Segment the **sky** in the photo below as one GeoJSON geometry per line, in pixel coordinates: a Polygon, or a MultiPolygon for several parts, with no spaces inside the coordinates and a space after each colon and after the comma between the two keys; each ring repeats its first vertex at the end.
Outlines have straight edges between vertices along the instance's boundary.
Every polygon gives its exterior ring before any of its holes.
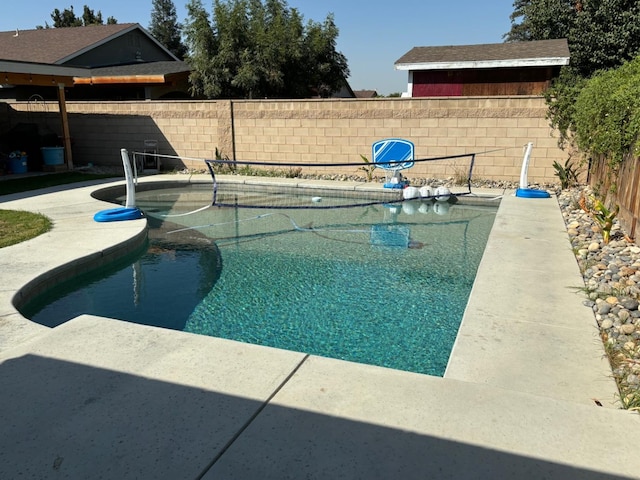
{"type": "MultiPolygon", "coordinates": [[[[398,3],[386,0],[287,0],[288,7],[298,9],[306,21],[322,22],[330,12],[340,33],[337,42],[337,48],[347,59],[350,71],[349,84],[353,90],[375,90],[382,95],[407,91],[408,72],[395,70],[394,63],[414,46],[434,46],[503,43],[503,35],[511,29],[510,16],[513,11],[513,0],[493,0],[489,1],[469,0],[405,0],[398,3]]],[[[81,16],[85,4],[96,13],[100,11],[104,20],[111,15],[120,23],[138,23],[145,28],[149,26],[153,0],[85,0],[78,2],[51,0],[20,0],[11,4],[0,17],[0,31],[28,30],[47,23],[52,24],[50,14],[56,8],[63,10],[73,5],[75,14],[81,16]]],[[[185,23],[187,0],[173,0],[179,21],[185,23]]],[[[203,4],[211,14],[213,0],[202,0],[203,4]]]]}

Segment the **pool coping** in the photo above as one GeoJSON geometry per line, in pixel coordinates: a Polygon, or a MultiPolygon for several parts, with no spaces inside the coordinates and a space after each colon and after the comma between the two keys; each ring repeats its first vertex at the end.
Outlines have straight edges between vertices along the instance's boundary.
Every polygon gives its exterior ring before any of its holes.
{"type": "MultiPolygon", "coordinates": [[[[62,451],[68,474],[101,470],[109,478],[123,478],[124,471],[155,479],[175,467],[193,473],[182,478],[242,477],[242,478],[285,478],[292,473],[336,477],[388,478],[390,472],[404,472],[406,477],[475,478],[485,475],[539,478],[542,468],[549,478],[638,478],[640,461],[632,456],[605,455],[602,450],[623,435],[626,443],[640,440],[637,415],[615,408],[615,387],[603,355],[592,312],[570,288],[581,280],[556,199],[520,199],[508,191],[483,191],[488,197],[503,196],[444,379],[200,337],[84,315],[54,329],[34,325],[14,310],[15,294],[37,277],[78,261],[98,259],[132,248],[144,237],[145,221],[118,222],[118,225],[96,224],[93,213],[110,205],[89,196],[97,185],[2,197],[2,207],[43,212],[54,220],[53,231],[19,245],[0,249],[1,270],[16,273],[4,280],[0,291],[0,373],[3,379],[16,380],[29,374],[19,368],[23,361],[36,359],[64,371],[54,380],[75,384],[76,367],[86,374],[91,389],[69,394],[80,403],[90,391],[104,389],[103,372],[118,372],[125,376],[111,386],[116,393],[131,383],[149,379],[186,399],[205,393],[216,405],[214,420],[204,420],[181,439],[191,446],[207,444],[194,458],[159,457],[155,450],[144,450],[138,458],[122,454],[111,437],[96,438],[87,426],[98,424],[116,408],[142,414],[125,399],[104,394],[111,402],[90,413],[78,408],[62,393],[37,406],[69,420],[63,426],[88,443],[98,441],[101,459],[121,459],[106,466],[89,446],[63,441],[52,450],[50,437],[30,434],[29,454],[8,439],[1,445],[4,465],[0,473],[15,474],[28,459],[34,472],[51,472],[51,451],[62,451]],[[187,367],[195,362],[212,376],[207,378],[187,367]],[[439,457],[424,455],[425,449],[434,448],[439,457]]],[[[152,436],[164,446],[175,427],[157,419],[149,425],[152,436]]],[[[21,408],[23,399],[0,394],[0,417],[21,408]]],[[[13,423],[19,434],[34,429],[30,414],[13,423]]],[[[146,436],[125,426],[124,439],[137,446],[146,436]]],[[[52,388],[47,377],[41,386],[28,386],[36,392],[52,388]]],[[[141,182],[157,182],[168,176],[143,178],[141,182]]],[[[373,185],[344,185],[347,188],[380,188],[373,185]]],[[[296,179],[277,179],[288,186],[296,179]]],[[[257,179],[235,179],[249,185],[257,179]]]]}

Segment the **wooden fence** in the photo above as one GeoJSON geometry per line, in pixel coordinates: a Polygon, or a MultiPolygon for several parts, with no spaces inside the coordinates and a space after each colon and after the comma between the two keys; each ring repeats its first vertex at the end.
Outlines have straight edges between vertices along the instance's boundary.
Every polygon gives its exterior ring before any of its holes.
{"type": "Polygon", "coordinates": [[[604,198],[607,205],[619,205],[620,209],[618,218],[622,226],[632,239],[635,235],[640,215],[640,171],[639,167],[640,159],[630,155],[625,159],[616,172],[610,167],[606,158],[602,157],[592,160],[589,175],[589,183],[596,191],[599,197],[604,198]]]}

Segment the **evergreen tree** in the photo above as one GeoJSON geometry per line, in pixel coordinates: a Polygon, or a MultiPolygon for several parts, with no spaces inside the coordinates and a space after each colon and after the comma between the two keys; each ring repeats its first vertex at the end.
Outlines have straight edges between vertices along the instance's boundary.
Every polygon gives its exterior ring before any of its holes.
{"type": "Polygon", "coordinates": [[[502,37],[508,42],[567,38],[576,19],[576,11],[574,6],[575,0],[515,0],[513,5],[514,11],[510,17],[512,25],[510,31],[502,37]]]}
{"type": "Polygon", "coordinates": [[[211,22],[200,0],[192,0],[187,6],[189,18],[186,29],[186,36],[189,49],[189,61],[193,69],[191,80],[192,93],[209,97],[244,98],[301,98],[310,96],[314,92],[328,95],[340,88],[349,72],[345,57],[335,49],[338,32],[332,16],[328,16],[323,25],[310,21],[304,26],[302,15],[295,9],[289,8],[285,0],[230,0],[226,2],[215,0],[211,22]]]}
{"type": "Polygon", "coordinates": [[[625,0],[589,1],[585,0],[580,6],[574,26],[568,36],[571,55],[571,64],[581,76],[588,77],[601,70],[606,70],[617,67],[634,58],[640,54],[640,2],[636,0],[625,0]]]}
{"type": "Polygon", "coordinates": [[[187,5],[188,18],[185,27],[185,34],[188,47],[188,54],[187,59],[192,70],[189,77],[191,94],[195,96],[203,96],[209,98],[219,97],[222,93],[218,84],[215,80],[215,74],[212,57],[218,49],[218,41],[214,33],[209,20],[209,15],[203,6],[201,0],[191,0],[187,5]]]}
{"type": "Polygon", "coordinates": [[[575,131],[576,103],[587,80],[597,73],[618,67],[640,55],[640,2],[636,0],[514,0],[514,11],[511,16],[512,28],[504,37],[506,41],[522,41],[567,38],[570,52],[570,65],[562,69],[561,74],[545,93],[551,125],[559,130],[561,147],[571,139],[575,131]]]}
{"type": "MultiPolygon", "coordinates": [[[[54,28],[73,27],[93,25],[103,25],[104,23],[101,12],[96,13],[86,5],[84,5],[82,18],[76,16],[72,6],[68,9],[65,8],[62,12],[56,8],[51,14],[54,28]]],[[[113,17],[108,17],[107,24],[117,24],[117,20],[113,17]]],[[[45,23],[45,28],[50,28],[50,26],[45,23]]],[[[39,26],[36,28],[43,28],[39,26]]]]}
{"type": "Polygon", "coordinates": [[[633,0],[514,0],[514,11],[511,16],[512,28],[504,37],[506,41],[522,41],[567,38],[571,55],[571,68],[581,77],[589,77],[597,71],[616,67],[633,58],[640,53],[640,2],[633,0]]]}
{"type": "Polygon", "coordinates": [[[175,6],[172,0],[153,0],[153,9],[151,15],[151,21],[149,26],[149,30],[153,37],[157,40],[179,59],[184,59],[188,51],[181,38],[182,26],[177,20],[177,15],[175,6]]]}

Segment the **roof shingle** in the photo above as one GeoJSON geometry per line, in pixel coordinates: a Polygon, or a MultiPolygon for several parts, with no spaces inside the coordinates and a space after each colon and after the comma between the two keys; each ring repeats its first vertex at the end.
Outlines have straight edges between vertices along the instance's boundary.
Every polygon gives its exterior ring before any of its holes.
{"type": "Polygon", "coordinates": [[[88,48],[100,44],[115,35],[136,27],[136,23],[126,23],[124,24],[100,25],[80,27],[56,28],[0,32],[0,59],[17,61],[56,64],[61,64],[64,59],[88,48]]]}
{"type": "Polygon", "coordinates": [[[449,62],[472,62],[552,58],[569,58],[568,44],[566,39],[519,42],[491,44],[445,46],[414,47],[395,62],[395,65],[449,62]]]}

